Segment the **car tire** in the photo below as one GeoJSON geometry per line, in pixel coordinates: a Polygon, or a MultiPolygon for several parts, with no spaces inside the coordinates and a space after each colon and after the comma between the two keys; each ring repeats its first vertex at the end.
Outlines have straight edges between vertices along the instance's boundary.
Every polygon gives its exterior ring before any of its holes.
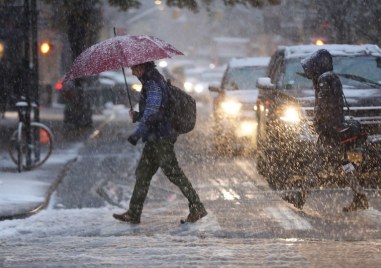
{"type": "Polygon", "coordinates": [[[283,157],[278,151],[274,144],[271,145],[261,140],[260,146],[258,146],[256,157],[256,164],[258,173],[264,176],[268,182],[270,187],[277,190],[282,189],[286,186],[288,181],[291,170],[285,165],[285,161],[283,161],[283,157]]]}
{"type": "Polygon", "coordinates": [[[259,174],[263,176],[267,176],[267,166],[265,158],[262,154],[262,153],[257,151],[256,156],[256,167],[259,174]]]}
{"type": "Polygon", "coordinates": [[[258,173],[266,177],[269,175],[269,167],[270,169],[266,148],[268,147],[266,139],[260,134],[260,124],[258,124],[258,126],[255,143],[254,148],[255,148],[256,158],[256,165],[258,173]]]}
{"type": "Polygon", "coordinates": [[[227,136],[224,132],[223,128],[219,122],[218,118],[215,114],[215,120],[213,126],[213,148],[214,152],[218,155],[223,156],[229,155],[232,151],[231,146],[231,142],[227,136]]]}

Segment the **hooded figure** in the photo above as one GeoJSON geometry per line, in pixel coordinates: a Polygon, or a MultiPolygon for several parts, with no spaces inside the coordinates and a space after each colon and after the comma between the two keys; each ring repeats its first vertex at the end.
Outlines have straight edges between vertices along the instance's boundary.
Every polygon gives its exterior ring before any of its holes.
{"type": "Polygon", "coordinates": [[[301,61],[302,66],[307,77],[312,80],[315,91],[315,109],[314,125],[316,130],[319,135],[323,135],[331,138],[335,138],[337,134],[337,130],[341,128],[344,122],[344,113],[343,109],[344,105],[342,85],[338,76],[333,71],[332,56],[327,50],[321,49],[301,61]]]}
{"type": "MultiPolygon", "coordinates": [[[[325,164],[338,166],[338,172],[346,166],[351,165],[345,157],[346,153],[344,149],[338,145],[338,137],[339,131],[343,129],[345,120],[343,109],[344,105],[344,98],[341,81],[333,71],[332,56],[327,50],[321,49],[301,61],[306,77],[312,80],[315,93],[315,110],[314,125],[319,138],[317,145],[317,156],[311,164],[307,168],[307,175],[305,180],[293,181],[294,185],[301,188],[301,191],[294,194],[286,194],[283,198],[294,204],[295,207],[302,209],[306,199],[306,195],[309,190],[319,185],[320,179],[318,175],[325,164]]],[[[365,194],[358,181],[357,177],[354,172],[344,173],[344,178],[348,186],[350,186],[354,193],[352,202],[347,206],[343,208],[344,212],[354,211],[360,209],[366,209],[369,205],[365,194]]]]}

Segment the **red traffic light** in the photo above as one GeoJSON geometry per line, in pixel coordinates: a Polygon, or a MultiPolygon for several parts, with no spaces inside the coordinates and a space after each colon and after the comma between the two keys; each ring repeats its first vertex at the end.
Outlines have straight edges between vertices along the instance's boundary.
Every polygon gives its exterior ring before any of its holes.
{"type": "Polygon", "coordinates": [[[58,91],[62,89],[63,87],[63,81],[61,78],[55,85],[55,89],[58,91]]]}

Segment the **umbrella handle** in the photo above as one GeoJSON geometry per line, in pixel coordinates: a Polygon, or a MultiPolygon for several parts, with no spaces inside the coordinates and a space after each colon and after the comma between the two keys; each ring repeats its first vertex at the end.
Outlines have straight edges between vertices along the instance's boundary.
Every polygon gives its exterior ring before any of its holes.
{"type": "MultiPolygon", "coordinates": [[[[126,85],[126,89],[127,93],[130,106],[131,111],[133,109],[130,95],[128,88],[128,86],[126,78],[125,71],[123,66],[121,66],[124,77],[125,85],[126,85]]],[[[114,36],[116,36],[116,29],[115,27],[113,28],[114,32],[114,36]]]]}
{"type": "Polygon", "coordinates": [[[128,96],[130,107],[131,111],[133,109],[131,101],[130,92],[129,94],[128,86],[125,73],[124,67],[122,67],[122,71],[124,76],[125,86],[126,84],[126,89],[128,96]]]}

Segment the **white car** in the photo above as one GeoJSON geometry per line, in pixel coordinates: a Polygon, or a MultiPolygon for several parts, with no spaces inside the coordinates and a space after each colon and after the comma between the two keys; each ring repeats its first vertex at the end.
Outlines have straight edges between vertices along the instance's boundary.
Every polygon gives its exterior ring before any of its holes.
{"type": "Polygon", "coordinates": [[[266,74],[266,69],[270,59],[269,57],[256,57],[252,58],[232,59],[229,63],[224,74],[220,87],[216,87],[210,86],[209,89],[212,93],[213,103],[213,113],[214,123],[213,127],[214,133],[214,144],[217,151],[220,152],[223,150],[235,151],[237,149],[242,149],[246,151],[251,151],[254,149],[256,134],[256,102],[258,94],[256,87],[256,80],[266,74]]]}

